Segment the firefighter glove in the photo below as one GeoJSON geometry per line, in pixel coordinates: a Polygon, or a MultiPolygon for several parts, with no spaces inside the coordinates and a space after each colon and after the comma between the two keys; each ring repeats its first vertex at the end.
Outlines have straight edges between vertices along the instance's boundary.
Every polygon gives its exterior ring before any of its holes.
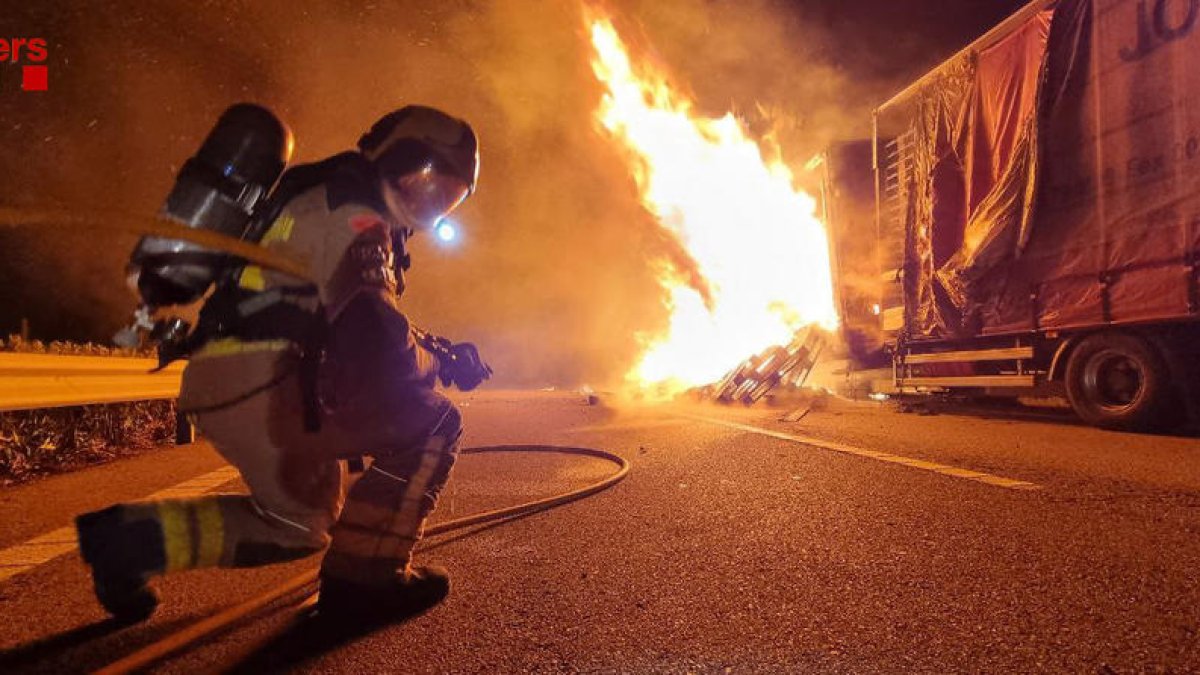
{"type": "Polygon", "coordinates": [[[453,385],[462,391],[470,391],[476,388],[484,381],[490,378],[493,372],[489,365],[482,360],[476,347],[471,343],[464,343],[451,344],[445,351],[438,353],[440,363],[439,376],[444,386],[453,385]]]}

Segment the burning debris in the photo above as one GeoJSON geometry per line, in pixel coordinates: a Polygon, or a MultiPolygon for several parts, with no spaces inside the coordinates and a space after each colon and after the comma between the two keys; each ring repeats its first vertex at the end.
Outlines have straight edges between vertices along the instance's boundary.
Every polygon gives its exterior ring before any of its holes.
{"type": "Polygon", "coordinates": [[[593,11],[586,17],[595,54],[591,66],[606,90],[596,114],[604,131],[625,151],[645,208],[654,216],[675,252],[669,259],[654,260],[670,317],[666,334],[641,336],[645,351],[626,377],[636,390],[669,396],[715,382],[750,355],[769,350],[750,367],[736,386],[740,396],[760,397],[771,388],[808,361],[807,337],[795,344],[798,329],[813,324],[832,329],[838,322],[833,297],[829,251],[825,227],[816,215],[816,201],[794,186],[792,171],[778,159],[779,151],[767,143],[767,153],[732,113],[712,119],[695,112],[693,103],[671,87],[664,74],[645,64],[634,63],[610,19],[593,11]]]}
{"type": "Polygon", "coordinates": [[[795,388],[802,386],[816,363],[825,345],[825,341],[820,330],[811,326],[797,332],[794,339],[785,346],[774,346],[746,360],[711,388],[710,397],[720,402],[728,404],[736,402],[751,406],[779,386],[795,388]]]}

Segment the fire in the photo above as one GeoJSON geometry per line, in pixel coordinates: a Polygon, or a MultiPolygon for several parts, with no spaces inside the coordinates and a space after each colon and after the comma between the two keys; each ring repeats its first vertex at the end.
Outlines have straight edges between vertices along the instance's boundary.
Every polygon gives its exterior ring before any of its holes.
{"type": "Polygon", "coordinates": [[[816,201],[793,187],[793,173],[781,161],[764,159],[763,152],[732,112],[715,120],[694,113],[692,102],[672,90],[663,74],[645,65],[635,66],[609,18],[590,12],[587,18],[593,50],[592,69],[606,89],[596,114],[605,131],[629,152],[631,170],[644,205],[671,239],[678,243],[681,255],[657,262],[659,281],[666,291],[670,320],[664,335],[640,335],[646,350],[627,375],[628,382],[667,394],[716,381],[748,357],[773,345],[789,343],[797,329],[812,322],[831,329],[837,324],[826,230],[815,213],[816,201]]]}

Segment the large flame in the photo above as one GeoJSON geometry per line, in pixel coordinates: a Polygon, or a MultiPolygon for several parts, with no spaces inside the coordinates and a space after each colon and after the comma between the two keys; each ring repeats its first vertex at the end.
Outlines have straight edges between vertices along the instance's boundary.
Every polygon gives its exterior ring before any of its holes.
{"type": "Polygon", "coordinates": [[[831,329],[838,322],[833,300],[829,252],[825,228],[815,214],[815,199],[793,187],[793,173],[779,160],[768,160],[732,112],[716,120],[695,114],[690,101],[671,90],[663,74],[647,66],[633,67],[624,44],[608,18],[590,10],[585,15],[595,53],[591,66],[606,90],[596,114],[603,127],[630,152],[632,171],[644,204],[672,240],[677,241],[683,255],[658,261],[660,282],[666,290],[670,319],[665,335],[641,336],[646,350],[626,377],[634,384],[668,394],[715,381],[746,358],[770,346],[789,343],[797,329],[812,322],[831,329]]]}

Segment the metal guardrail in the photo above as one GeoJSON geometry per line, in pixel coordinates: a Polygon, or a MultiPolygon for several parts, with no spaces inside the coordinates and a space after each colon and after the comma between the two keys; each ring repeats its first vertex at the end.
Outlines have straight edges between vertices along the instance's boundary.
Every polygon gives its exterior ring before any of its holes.
{"type": "Polygon", "coordinates": [[[0,411],[9,411],[84,405],[170,399],[178,397],[184,362],[178,362],[157,373],[148,372],[158,365],[156,359],[142,358],[14,353],[0,353],[0,411]]]}

